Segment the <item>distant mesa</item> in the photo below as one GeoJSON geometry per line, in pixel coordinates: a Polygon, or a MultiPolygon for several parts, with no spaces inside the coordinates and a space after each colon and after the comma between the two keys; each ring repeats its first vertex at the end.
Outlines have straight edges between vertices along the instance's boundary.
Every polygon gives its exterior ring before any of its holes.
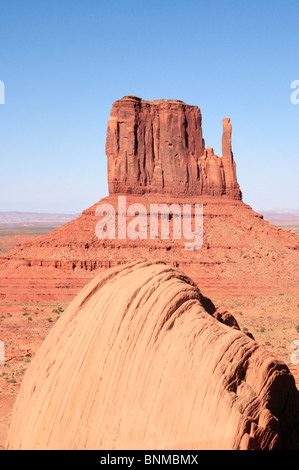
{"type": "Polygon", "coordinates": [[[140,98],[132,96],[127,96],[113,103],[107,130],[106,151],[108,159],[108,181],[110,194],[115,193],[128,193],[132,194],[155,193],[161,194],[227,196],[234,199],[241,199],[242,195],[237,181],[235,164],[231,147],[232,126],[229,118],[223,118],[222,154],[221,158],[214,154],[213,148],[205,147],[202,129],[202,119],[200,109],[196,106],[189,105],[179,100],[163,100],[145,101],[140,98]]]}
{"type": "Polygon", "coordinates": [[[14,225],[61,225],[70,221],[78,217],[81,214],[73,214],[51,213],[28,212],[14,211],[4,211],[0,213],[0,226],[3,225],[5,226],[14,225]]]}
{"type": "Polygon", "coordinates": [[[263,213],[265,219],[279,226],[291,226],[299,228],[299,210],[276,210],[268,211],[266,210],[261,212],[263,213]]]}
{"type": "Polygon", "coordinates": [[[239,329],[233,318],[221,317],[211,301],[203,296],[197,286],[181,271],[160,262],[136,261],[125,266],[108,270],[98,276],[79,293],[50,332],[26,371],[13,412],[7,443],[7,449],[232,449],[299,449],[299,392],[286,365],[275,359],[261,346],[239,329]]]}

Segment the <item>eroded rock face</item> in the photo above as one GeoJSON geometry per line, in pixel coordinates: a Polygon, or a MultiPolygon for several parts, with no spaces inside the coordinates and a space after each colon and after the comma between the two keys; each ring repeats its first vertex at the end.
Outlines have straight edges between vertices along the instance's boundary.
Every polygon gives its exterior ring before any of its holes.
{"type": "Polygon", "coordinates": [[[240,331],[235,322],[231,328],[220,311],[221,322],[213,316],[216,312],[212,302],[203,297],[197,286],[181,271],[160,262],[134,262],[125,266],[107,270],[94,279],[73,301],[49,333],[27,370],[13,411],[6,449],[262,449],[297,449],[299,441],[299,393],[287,366],[275,359],[251,338],[240,331]]]}
{"type": "Polygon", "coordinates": [[[249,295],[253,292],[271,295],[286,289],[286,278],[288,293],[296,295],[298,291],[298,235],[270,224],[241,200],[236,198],[240,193],[236,180],[231,144],[231,125],[228,118],[223,119],[223,154],[221,158],[215,155],[212,148],[205,146],[202,136],[200,110],[194,106],[189,106],[182,102],[165,100],[147,102],[135,97],[127,97],[114,103],[108,125],[107,143],[110,195],[83,211],[82,215],[50,233],[19,245],[0,257],[0,300],[15,301],[17,292],[18,301],[30,302],[41,301],[70,301],[90,279],[89,274],[140,258],[164,261],[171,265],[180,267],[195,280],[208,295],[215,299],[221,294],[227,297],[249,295]],[[144,204],[149,214],[151,204],[203,204],[203,247],[196,252],[185,250],[181,240],[169,239],[109,239],[101,240],[96,237],[95,228],[100,218],[95,215],[97,208],[102,204],[112,204],[117,215],[119,191],[126,193],[127,207],[137,204],[144,204]],[[169,178],[164,181],[164,188],[158,175],[161,168],[167,168],[169,178]],[[189,195],[192,191],[196,192],[219,193],[219,195],[189,195]],[[188,183],[178,178],[179,171],[189,176],[188,183]],[[190,178],[194,166],[199,178],[190,178]],[[167,191],[172,194],[162,194],[157,191],[167,191]],[[189,191],[185,195],[179,191],[189,191]]]}
{"type": "Polygon", "coordinates": [[[108,159],[108,180],[110,193],[127,193],[138,194],[147,193],[197,195],[226,195],[234,199],[241,199],[241,192],[237,182],[235,165],[231,148],[231,126],[229,118],[223,119],[223,158],[218,157],[210,147],[206,148],[202,133],[202,123],[201,112],[197,106],[188,105],[178,100],[166,100],[144,101],[137,97],[127,96],[113,104],[107,130],[106,151],[108,159]]]}

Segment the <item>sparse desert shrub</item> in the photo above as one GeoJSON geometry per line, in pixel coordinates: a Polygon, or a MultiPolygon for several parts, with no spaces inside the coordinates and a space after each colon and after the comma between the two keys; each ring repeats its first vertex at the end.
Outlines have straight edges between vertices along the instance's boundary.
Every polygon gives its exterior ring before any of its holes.
{"type": "Polygon", "coordinates": [[[52,313],[60,314],[65,310],[60,306],[52,310],[52,313]]]}
{"type": "Polygon", "coordinates": [[[295,328],[298,333],[299,333],[299,326],[298,324],[295,328]]]}

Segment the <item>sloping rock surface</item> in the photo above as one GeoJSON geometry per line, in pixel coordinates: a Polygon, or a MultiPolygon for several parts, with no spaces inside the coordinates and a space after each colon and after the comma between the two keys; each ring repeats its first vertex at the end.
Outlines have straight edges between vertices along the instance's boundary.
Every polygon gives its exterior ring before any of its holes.
{"type": "Polygon", "coordinates": [[[142,261],[106,270],[85,287],[73,301],[48,335],[27,370],[14,408],[7,443],[7,449],[271,449],[299,448],[299,393],[287,366],[275,359],[249,336],[239,331],[238,324],[222,312],[217,313],[212,302],[203,296],[196,285],[182,272],[161,262],[142,261]]]}

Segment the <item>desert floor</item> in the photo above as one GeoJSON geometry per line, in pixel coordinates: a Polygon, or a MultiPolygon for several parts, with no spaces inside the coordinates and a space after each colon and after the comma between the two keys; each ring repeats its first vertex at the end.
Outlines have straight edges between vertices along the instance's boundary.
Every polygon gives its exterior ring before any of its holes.
{"type": "MultiPolygon", "coordinates": [[[[0,338],[5,344],[5,352],[4,363],[0,365],[0,449],[4,449],[5,442],[13,406],[26,369],[41,344],[57,320],[61,317],[68,304],[52,302],[48,304],[36,303],[32,304],[8,303],[3,300],[0,304],[0,338]]],[[[295,351],[290,344],[295,340],[299,340],[299,295],[288,295],[277,291],[277,295],[266,295],[226,298],[211,299],[217,307],[224,307],[235,317],[241,329],[250,332],[257,342],[261,344],[277,358],[286,363],[295,377],[296,383],[299,389],[299,364],[294,363],[291,355],[295,351]]],[[[0,229],[0,253],[6,251],[26,237],[26,239],[32,238],[35,234],[9,233],[4,234],[0,229]]],[[[299,361],[299,352],[297,356],[299,361]]]]}

